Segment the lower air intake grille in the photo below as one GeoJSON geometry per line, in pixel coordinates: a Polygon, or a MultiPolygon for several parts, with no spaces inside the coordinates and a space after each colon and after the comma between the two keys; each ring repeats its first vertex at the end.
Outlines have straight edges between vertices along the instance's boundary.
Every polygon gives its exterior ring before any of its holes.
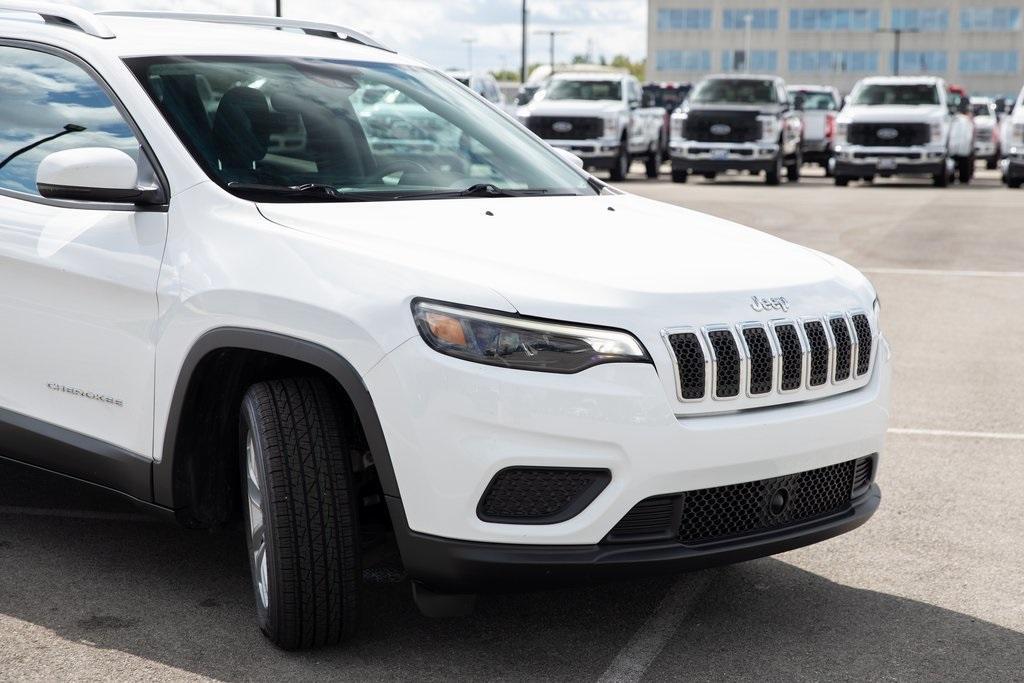
{"type": "Polygon", "coordinates": [[[683,494],[683,509],[678,538],[684,545],[697,545],[722,539],[770,530],[841,511],[851,503],[856,460],[782,477],[687,492],[683,494]]]}
{"type": "Polygon", "coordinates": [[[849,328],[846,319],[841,317],[834,317],[829,320],[830,327],[836,344],[835,381],[842,381],[850,378],[851,367],[852,345],[849,328]]]}
{"type": "Polygon", "coordinates": [[[496,474],[478,504],[478,517],[484,521],[515,524],[549,524],[561,522],[576,516],[592,502],[608,484],[611,478],[610,471],[603,469],[574,469],[513,467],[502,470],[496,474]]]}
{"type": "Polygon", "coordinates": [[[681,397],[685,400],[698,400],[704,398],[705,392],[705,369],[706,361],[700,341],[696,333],[686,333],[674,334],[669,337],[669,341],[677,362],[679,375],[681,397]]]}
{"type": "Polygon", "coordinates": [[[829,345],[824,326],[820,321],[805,322],[805,331],[811,352],[811,365],[809,375],[809,386],[822,386],[828,381],[829,365],[829,345]]]}
{"type": "Polygon", "coordinates": [[[782,360],[782,367],[781,390],[786,391],[792,391],[800,388],[802,380],[803,351],[798,332],[795,326],[791,324],[777,326],[775,329],[780,348],[782,360]]]}
{"type": "Polygon", "coordinates": [[[857,338],[858,351],[856,372],[857,376],[862,376],[868,372],[870,365],[872,349],[872,340],[870,324],[866,315],[859,313],[852,316],[852,320],[857,338]]]}
{"type": "Polygon", "coordinates": [[[866,457],[856,461],[853,486],[854,496],[858,495],[864,492],[870,484],[872,480],[874,467],[874,461],[872,457],[866,457]]]}
{"type": "Polygon", "coordinates": [[[710,331],[708,337],[714,352],[717,366],[716,381],[716,396],[720,398],[736,397],[739,393],[740,385],[740,357],[732,332],[723,330],[710,331]]]}
{"type": "Polygon", "coordinates": [[[628,514],[613,528],[608,537],[609,542],[633,542],[646,537],[665,535],[670,532],[675,506],[678,496],[664,496],[645,499],[632,508],[628,514]]]}

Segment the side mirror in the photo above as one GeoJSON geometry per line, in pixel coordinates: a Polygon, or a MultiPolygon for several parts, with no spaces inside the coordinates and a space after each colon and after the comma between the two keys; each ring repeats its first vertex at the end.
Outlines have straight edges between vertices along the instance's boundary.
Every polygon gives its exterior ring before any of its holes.
{"type": "Polygon", "coordinates": [[[639,100],[632,99],[628,101],[628,104],[629,108],[634,110],[639,108],[641,104],[639,100]]]}
{"type": "Polygon", "coordinates": [[[960,99],[957,107],[959,114],[969,114],[971,111],[971,105],[969,99],[965,97],[960,99]]]}
{"type": "Polygon", "coordinates": [[[793,104],[793,108],[798,111],[804,111],[805,105],[805,98],[802,94],[798,94],[794,96],[793,104]]]}
{"type": "Polygon", "coordinates": [[[146,204],[159,202],[158,191],[139,187],[139,169],[137,163],[126,153],[118,149],[93,147],[64,150],[52,153],[42,160],[37,171],[37,187],[43,197],[51,199],[120,203],[146,204]]]}
{"type": "Polygon", "coordinates": [[[563,159],[577,168],[584,169],[585,165],[583,159],[573,153],[563,149],[558,148],[554,148],[557,154],[563,159]]]}

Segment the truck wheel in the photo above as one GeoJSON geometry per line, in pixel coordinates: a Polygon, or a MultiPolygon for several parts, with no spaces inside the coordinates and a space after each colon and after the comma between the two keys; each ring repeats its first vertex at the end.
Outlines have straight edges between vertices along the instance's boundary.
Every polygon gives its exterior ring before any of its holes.
{"type": "Polygon", "coordinates": [[[766,184],[770,186],[776,186],[780,184],[783,170],[783,154],[781,150],[773,162],[773,167],[766,172],[766,184]]]}
{"type": "Polygon", "coordinates": [[[683,170],[672,169],[672,181],[675,183],[686,183],[688,180],[688,171],[683,170]]]}
{"type": "Polygon", "coordinates": [[[802,158],[802,153],[798,150],[793,158],[791,165],[787,167],[787,182],[796,183],[800,181],[801,173],[801,168],[803,163],[802,158]]]}
{"type": "Polygon", "coordinates": [[[973,177],[975,164],[975,160],[973,156],[968,157],[962,157],[957,160],[957,175],[960,183],[965,185],[970,183],[973,177]]]}
{"type": "Polygon", "coordinates": [[[946,187],[949,185],[950,177],[943,165],[943,169],[938,173],[933,176],[933,185],[936,187],[946,187]]]}
{"type": "Polygon", "coordinates": [[[986,169],[993,170],[997,169],[998,165],[998,156],[994,156],[986,159],[986,169]]]}
{"type": "Polygon", "coordinates": [[[1024,178],[1007,178],[1007,186],[1012,189],[1017,189],[1021,188],[1024,183],[1024,178]]]}
{"type": "Polygon", "coordinates": [[[660,144],[656,144],[652,150],[647,156],[645,164],[646,177],[649,179],[656,179],[659,177],[663,159],[662,152],[660,144]]]}
{"type": "Polygon", "coordinates": [[[248,389],[241,406],[240,424],[241,468],[249,558],[260,628],[277,646],[288,650],[333,645],[352,634],[355,628],[361,575],[356,493],[349,454],[335,401],[324,382],[310,378],[294,378],[259,383],[248,389]]]}
{"type": "Polygon", "coordinates": [[[840,187],[847,187],[849,184],[851,179],[846,176],[834,176],[834,180],[835,186],[840,187]]]}
{"type": "Polygon", "coordinates": [[[610,178],[614,181],[622,181],[626,179],[630,168],[631,162],[627,144],[624,139],[621,144],[619,153],[610,172],[610,178]]]}

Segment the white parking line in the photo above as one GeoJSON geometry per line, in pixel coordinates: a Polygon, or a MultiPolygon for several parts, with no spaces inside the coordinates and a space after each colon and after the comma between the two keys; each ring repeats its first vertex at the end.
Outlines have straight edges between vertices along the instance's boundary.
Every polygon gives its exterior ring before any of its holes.
{"type": "Polygon", "coordinates": [[[706,571],[696,574],[683,575],[674,582],[658,606],[617,655],[599,679],[599,683],[641,680],[647,671],[667,645],[669,640],[694,607],[699,598],[709,589],[714,573],[706,571]]]}
{"type": "Polygon", "coordinates": [[[1017,440],[1024,441],[1024,433],[977,432],[953,430],[924,429],[902,428],[891,428],[887,431],[892,434],[934,436],[962,438],[988,439],[1003,440],[1017,440]]]}
{"type": "Polygon", "coordinates": [[[861,268],[862,272],[869,274],[886,274],[920,276],[943,276],[966,277],[997,278],[1024,278],[1024,271],[993,271],[971,270],[944,270],[874,267],[861,268]]]}

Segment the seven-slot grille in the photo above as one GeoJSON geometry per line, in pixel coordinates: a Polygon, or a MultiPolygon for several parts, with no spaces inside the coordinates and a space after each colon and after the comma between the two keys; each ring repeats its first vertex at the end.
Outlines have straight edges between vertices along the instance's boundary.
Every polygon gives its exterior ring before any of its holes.
{"type": "Polygon", "coordinates": [[[757,398],[815,388],[861,378],[869,373],[874,349],[873,331],[867,314],[861,310],[845,313],[835,313],[819,318],[743,323],[737,326],[715,325],[666,331],[666,337],[675,363],[678,397],[683,402],[703,401],[709,396],[716,400],[728,400],[742,395],[757,398]]]}

